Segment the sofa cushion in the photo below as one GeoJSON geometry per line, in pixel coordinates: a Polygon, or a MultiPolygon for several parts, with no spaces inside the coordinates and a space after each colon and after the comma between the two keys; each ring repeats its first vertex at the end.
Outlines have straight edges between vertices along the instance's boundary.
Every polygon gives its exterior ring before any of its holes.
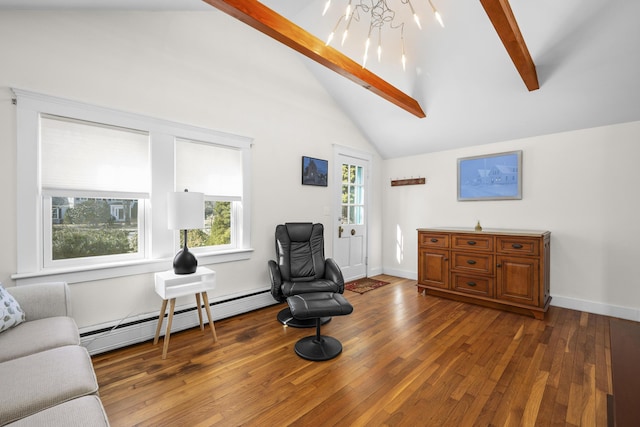
{"type": "Polygon", "coordinates": [[[5,290],[0,283],[0,333],[1,333],[22,323],[25,319],[25,314],[16,300],[5,290]]]}
{"type": "Polygon", "coordinates": [[[85,395],[96,394],[98,386],[91,360],[85,348],[80,346],[64,346],[0,363],[0,394],[2,401],[0,408],[0,425],[18,420],[54,406],[85,395]]]}
{"type": "Polygon", "coordinates": [[[0,363],[9,360],[47,350],[67,345],[78,345],[80,341],[78,330],[75,321],[69,317],[52,317],[48,318],[25,322],[15,327],[0,334],[0,363]]]}
{"type": "Polygon", "coordinates": [[[91,395],[78,398],[39,412],[10,424],[7,426],[16,427],[40,427],[44,426],[51,427],[97,427],[101,426],[108,427],[109,425],[104,409],[100,400],[96,395],[91,395]]]}

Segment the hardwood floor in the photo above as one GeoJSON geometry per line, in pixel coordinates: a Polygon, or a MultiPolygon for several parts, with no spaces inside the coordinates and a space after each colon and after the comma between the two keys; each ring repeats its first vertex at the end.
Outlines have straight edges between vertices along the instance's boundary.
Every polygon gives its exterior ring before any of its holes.
{"type": "Polygon", "coordinates": [[[284,328],[275,318],[283,304],[215,322],[219,341],[214,343],[209,330],[194,329],[172,334],[167,360],[161,360],[162,347],[148,342],[93,357],[101,397],[112,426],[334,426],[454,426],[559,425],[606,426],[606,396],[611,390],[609,338],[609,317],[551,307],[544,321],[506,312],[419,294],[414,281],[388,276],[376,276],[391,284],[361,295],[345,290],[345,295],[355,308],[352,315],[337,317],[322,327],[322,333],[336,338],[343,343],[343,353],[331,361],[310,362],[298,357],[292,348],[298,339],[316,332],[311,329],[284,328]]]}

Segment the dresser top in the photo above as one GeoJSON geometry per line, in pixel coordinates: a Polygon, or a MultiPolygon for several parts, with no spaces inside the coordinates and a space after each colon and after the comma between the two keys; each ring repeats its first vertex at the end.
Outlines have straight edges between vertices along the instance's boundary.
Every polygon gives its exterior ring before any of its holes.
{"type": "Polygon", "coordinates": [[[528,230],[507,229],[497,228],[485,228],[481,231],[475,231],[475,229],[471,227],[437,227],[433,228],[418,228],[417,231],[422,232],[442,232],[465,233],[483,235],[481,234],[502,235],[510,235],[540,237],[546,235],[551,235],[550,231],[528,230]]]}

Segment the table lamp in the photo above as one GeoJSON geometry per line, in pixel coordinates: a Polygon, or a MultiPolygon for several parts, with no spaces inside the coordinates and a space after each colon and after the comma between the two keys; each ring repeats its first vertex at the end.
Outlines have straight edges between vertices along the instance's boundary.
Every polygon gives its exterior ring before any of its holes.
{"type": "Polygon", "coordinates": [[[197,258],[188,250],[187,243],[187,231],[190,229],[202,229],[204,226],[204,193],[190,192],[186,188],[183,192],[174,192],[168,194],[168,228],[175,230],[184,230],[184,247],[175,256],[173,262],[174,274],[191,274],[195,272],[197,268],[197,258]]]}

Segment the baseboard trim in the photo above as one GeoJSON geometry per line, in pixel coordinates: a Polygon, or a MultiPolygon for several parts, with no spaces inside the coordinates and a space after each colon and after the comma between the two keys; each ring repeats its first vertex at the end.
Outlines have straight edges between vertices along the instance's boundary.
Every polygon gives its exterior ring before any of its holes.
{"type": "Polygon", "coordinates": [[[559,307],[581,311],[608,316],[629,320],[640,322],[640,309],[613,305],[592,301],[553,295],[552,296],[551,305],[559,307]]]}
{"type": "Polygon", "coordinates": [[[381,268],[370,268],[369,270],[368,268],[367,275],[368,277],[372,277],[378,275],[383,274],[383,269],[381,268]]]}
{"type": "MultiPolygon", "coordinates": [[[[148,313],[134,316],[115,322],[111,322],[80,329],[81,344],[88,350],[89,354],[93,355],[153,339],[159,317],[158,313],[148,313]]],[[[214,321],[226,318],[269,306],[277,303],[271,295],[269,289],[260,289],[247,292],[231,295],[218,300],[210,300],[211,311],[214,321]]],[[[176,307],[172,325],[172,333],[198,326],[199,322],[195,303],[176,307]]],[[[166,316],[163,322],[161,335],[163,336],[166,325],[166,316]]]]}
{"type": "MultiPolygon", "coordinates": [[[[130,317],[116,322],[111,322],[80,329],[81,344],[93,355],[109,351],[153,339],[158,319],[158,313],[149,313],[130,317]]],[[[228,296],[210,302],[212,314],[215,321],[270,306],[276,304],[268,289],[260,289],[228,296]]],[[[559,307],[640,322],[640,309],[620,306],[562,296],[552,295],[552,305],[559,307]]],[[[199,321],[195,304],[176,307],[172,327],[172,332],[183,330],[198,326],[199,321]]],[[[383,273],[416,281],[416,273],[399,270],[391,270],[385,269],[383,273]]],[[[164,320],[161,335],[165,334],[166,320],[164,320]]]]}
{"type": "Polygon", "coordinates": [[[392,269],[384,268],[383,273],[380,274],[384,274],[403,278],[413,280],[417,280],[417,272],[413,271],[402,270],[396,269],[392,269]]]}
{"type": "MultiPolygon", "coordinates": [[[[556,295],[552,295],[551,305],[564,308],[608,316],[629,320],[640,322],[640,308],[636,308],[619,306],[598,302],[556,295]]],[[[417,280],[417,273],[413,271],[409,271],[393,269],[385,269],[384,274],[400,277],[413,280],[417,280]]]]}

